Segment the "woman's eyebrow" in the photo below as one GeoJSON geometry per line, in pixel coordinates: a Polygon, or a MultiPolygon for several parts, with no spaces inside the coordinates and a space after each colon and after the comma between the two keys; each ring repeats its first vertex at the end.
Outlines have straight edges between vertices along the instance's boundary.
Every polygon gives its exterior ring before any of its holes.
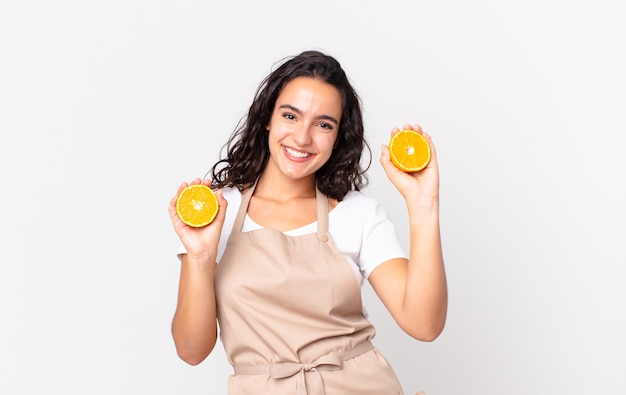
{"type": "MultiPolygon", "coordinates": [[[[279,106],[280,109],[288,109],[298,114],[298,115],[302,115],[303,113],[301,110],[291,105],[287,104],[284,104],[279,106]]],[[[337,119],[329,115],[322,114],[320,115],[315,118],[320,119],[321,119],[333,122],[338,125],[339,123],[337,119]]]]}

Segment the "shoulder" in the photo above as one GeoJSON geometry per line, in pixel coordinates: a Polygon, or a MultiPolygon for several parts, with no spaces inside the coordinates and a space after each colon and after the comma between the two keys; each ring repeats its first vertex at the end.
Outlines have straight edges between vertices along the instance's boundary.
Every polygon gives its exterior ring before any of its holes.
{"type": "Polygon", "coordinates": [[[231,198],[236,199],[241,199],[241,193],[238,188],[234,187],[227,187],[222,189],[223,195],[225,199],[231,198]]]}
{"type": "Polygon", "coordinates": [[[347,211],[351,213],[359,212],[363,213],[363,210],[371,210],[375,211],[382,208],[382,204],[376,199],[361,191],[350,191],[344,198],[336,207],[336,209],[340,209],[340,211],[347,211]]]}
{"type": "Polygon", "coordinates": [[[228,206],[226,214],[226,224],[232,223],[234,220],[237,211],[241,202],[242,198],[241,192],[235,187],[228,187],[222,189],[222,193],[224,198],[227,202],[228,206]]]}
{"type": "Polygon", "coordinates": [[[381,223],[390,221],[388,213],[384,206],[378,200],[363,192],[359,191],[350,191],[344,198],[330,213],[331,224],[334,222],[337,227],[346,228],[353,232],[361,233],[365,232],[381,223]]]}
{"type": "Polygon", "coordinates": [[[358,191],[352,190],[347,193],[344,198],[339,204],[347,204],[368,205],[374,205],[379,202],[374,198],[362,191],[358,191]]]}
{"type": "Polygon", "coordinates": [[[238,188],[234,187],[226,187],[222,189],[222,194],[224,198],[228,204],[228,212],[232,212],[234,209],[238,208],[240,204],[242,199],[242,195],[238,188]]]}

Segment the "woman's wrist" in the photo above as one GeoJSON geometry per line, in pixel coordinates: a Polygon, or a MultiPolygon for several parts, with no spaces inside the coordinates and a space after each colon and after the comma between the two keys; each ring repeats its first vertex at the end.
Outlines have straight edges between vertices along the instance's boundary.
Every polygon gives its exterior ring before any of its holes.
{"type": "Polygon", "coordinates": [[[411,199],[407,199],[407,208],[410,216],[417,215],[419,216],[437,214],[438,216],[439,210],[439,199],[437,195],[436,197],[430,196],[419,196],[411,199]]]}
{"type": "Polygon", "coordinates": [[[216,259],[216,254],[206,251],[204,252],[198,252],[196,253],[192,252],[188,252],[186,257],[187,263],[191,266],[199,266],[197,267],[206,266],[214,266],[216,259]]]}

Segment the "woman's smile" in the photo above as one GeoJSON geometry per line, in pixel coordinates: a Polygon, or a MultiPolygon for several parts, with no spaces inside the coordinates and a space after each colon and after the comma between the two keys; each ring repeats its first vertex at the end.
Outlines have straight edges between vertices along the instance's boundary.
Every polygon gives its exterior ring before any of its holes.
{"type": "Polygon", "coordinates": [[[313,154],[295,149],[290,147],[284,146],[284,149],[287,156],[294,160],[298,161],[302,161],[307,159],[313,155],[313,154]]]}

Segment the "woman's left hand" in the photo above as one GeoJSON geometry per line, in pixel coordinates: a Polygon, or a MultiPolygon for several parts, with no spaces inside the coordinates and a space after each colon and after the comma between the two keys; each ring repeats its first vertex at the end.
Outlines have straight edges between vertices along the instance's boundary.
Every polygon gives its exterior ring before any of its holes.
{"type": "MultiPolygon", "coordinates": [[[[427,133],[423,132],[420,126],[416,124],[413,125],[405,124],[403,130],[409,129],[417,131],[424,136],[430,145],[431,157],[427,166],[419,172],[411,173],[404,172],[396,167],[391,160],[388,145],[381,146],[382,154],[381,152],[380,162],[387,176],[405,199],[408,202],[427,204],[438,204],[439,198],[439,178],[437,157],[435,148],[431,138],[427,133]]],[[[391,136],[401,130],[396,127],[391,130],[391,136]]]]}

